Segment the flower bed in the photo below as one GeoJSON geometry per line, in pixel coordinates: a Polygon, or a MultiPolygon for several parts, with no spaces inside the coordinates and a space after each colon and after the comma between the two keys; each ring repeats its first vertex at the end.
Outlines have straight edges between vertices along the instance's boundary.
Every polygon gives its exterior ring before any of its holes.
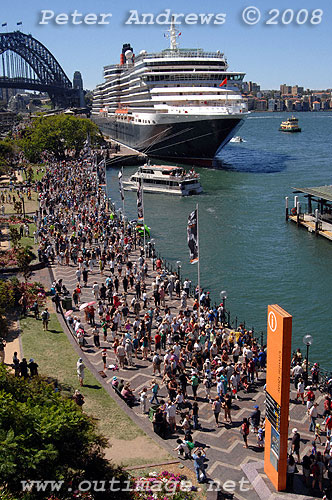
{"type": "Polygon", "coordinates": [[[133,497],[142,500],[193,500],[194,496],[192,492],[197,490],[185,476],[164,471],[160,473],[151,473],[146,477],[135,478],[133,486],[133,497]]]}
{"type": "Polygon", "coordinates": [[[12,215],[13,216],[7,217],[0,217],[0,223],[13,224],[32,223],[33,221],[33,217],[29,216],[24,217],[12,215]]]}
{"type": "Polygon", "coordinates": [[[0,268],[14,267],[18,265],[17,258],[17,250],[15,249],[9,249],[11,250],[1,251],[0,254],[0,268]]]}

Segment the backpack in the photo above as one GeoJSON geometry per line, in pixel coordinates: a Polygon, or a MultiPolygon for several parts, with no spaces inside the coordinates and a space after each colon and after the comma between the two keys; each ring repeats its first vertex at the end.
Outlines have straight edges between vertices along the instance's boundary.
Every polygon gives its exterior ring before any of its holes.
{"type": "Polygon", "coordinates": [[[195,446],[195,444],[193,442],[189,441],[185,441],[189,449],[189,450],[193,450],[195,446]]]}
{"type": "Polygon", "coordinates": [[[41,315],[41,318],[44,320],[48,319],[47,318],[47,312],[45,311],[43,311],[41,315]]]}
{"type": "Polygon", "coordinates": [[[244,435],[248,435],[249,433],[249,428],[247,424],[243,423],[241,427],[241,434],[244,435]]]}

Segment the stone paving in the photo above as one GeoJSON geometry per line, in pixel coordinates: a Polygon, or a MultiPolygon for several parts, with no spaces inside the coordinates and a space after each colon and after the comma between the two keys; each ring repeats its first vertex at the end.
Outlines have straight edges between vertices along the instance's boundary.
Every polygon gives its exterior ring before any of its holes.
{"type": "MultiPolygon", "coordinates": [[[[224,493],[228,488],[229,494],[225,494],[220,498],[233,498],[243,499],[294,498],[294,495],[272,493],[274,488],[263,472],[263,451],[258,447],[255,434],[249,434],[249,449],[244,449],[240,428],[243,417],[249,417],[253,410],[254,403],[264,410],[265,395],[263,388],[265,381],[265,374],[261,371],[259,380],[252,392],[246,394],[239,392],[239,400],[233,400],[232,425],[225,423],[223,417],[221,426],[216,429],[211,406],[205,398],[205,391],[201,385],[198,391],[199,415],[200,429],[193,432],[195,443],[206,448],[208,477],[218,483],[224,485],[224,493]],[[230,480],[236,482],[224,484],[230,480]]],[[[148,361],[143,360],[139,353],[139,360],[134,359],[135,366],[126,368],[116,372],[116,376],[130,382],[136,394],[153,379],[151,356],[148,361]]],[[[306,414],[305,407],[294,402],[295,391],[291,389],[290,402],[290,422],[289,429],[297,427],[301,435],[301,455],[311,450],[311,442],[314,434],[308,432],[308,418],[306,414]]],[[[86,337],[87,343],[83,350],[83,354],[98,371],[102,371],[101,348],[107,348],[108,358],[108,364],[117,363],[111,342],[104,342],[100,334],[101,350],[95,347],[91,333],[92,328],[85,323],[86,331],[91,335],[86,337]]],[[[68,266],[54,265],[52,269],[54,275],[57,280],[61,278],[68,289],[72,291],[77,284],[75,273],[76,268],[72,265],[68,266]]],[[[105,271],[102,278],[96,266],[94,271],[89,274],[88,287],[82,288],[81,303],[93,300],[92,285],[95,280],[99,283],[105,280],[109,273],[105,271]]],[[[296,498],[313,498],[303,485],[300,473],[295,479],[296,498]]],[[[180,308],[180,299],[174,297],[170,301],[166,296],[166,305],[170,307],[173,314],[180,308]]],[[[107,369],[107,383],[110,395],[116,399],[118,398],[110,384],[115,373],[107,369]]],[[[146,424],[150,425],[147,415],[142,415],[138,404],[132,410],[128,408],[129,416],[133,411],[146,424]]],[[[149,261],[149,270],[146,282],[149,286],[155,278],[156,273],[149,261]]],[[[159,396],[167,399],[167,390],[160,377],[158,381],[160,386],[159,396]]],[[[127,299],[129,306],[135,290],[129,290],[127,299]]],[[[170,440],[176,446],[176,438],[182,434],[179,430],[170,440]]],[[[131,254],[131,260],[135,261],[138,257],[138,250],[131,254]]],[[[323,396],[318,392],[315,399],[321,404],[323,396]]],[[[75,310],[75,315],[79,315],[84,323],[84,313],[75,310]]],[[[148,294],[152,306],[151,287],[147,286],[148,294]]],[[[190,386],[188,389],[189,401],[193,402],[190,386]]],[[[212,396],[216,396],[216,386],[211,391],[212,396]]],[[[130,322],[134,321],[132,311],[129,316],[130,322]]],[[[214,491],[214,486],[210,485],[207,490],[214,491]]],[[[212,498],[216,498],[216,493],[209,493],[212,498]]],[[[98,326],[98,314],[96,314],[96,323],[98,326]]],[[[118,292],[122,293],[121,284],[118,292]]],[[[155,331],[152,330],[152,339],[155,331]]],[[[178,416],[177,423],[181,420],[178,416]]],[[[190,465],[186,460],[186,465],[190,465]]]]}

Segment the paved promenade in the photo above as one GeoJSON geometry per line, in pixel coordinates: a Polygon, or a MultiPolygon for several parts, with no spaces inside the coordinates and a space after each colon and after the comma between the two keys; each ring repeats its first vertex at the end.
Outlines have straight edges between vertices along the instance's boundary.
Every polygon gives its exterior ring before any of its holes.
{"type": "MultiPolygon", "coordinates": [[[[247,394],[240,392],[238,400],[233,400],[232,411],[233,424],[224,423],[223,410],[220,415],[221,425],[216,429],[212,408],[205,398],[205,390],[201,384],[198,390],[199,417],[200,429],[193,432],[195,443],[206,448],[208,477],[218,483],[224,485],[229,494],[234,494],[234,498],[250,500],[259,499],[266,500],[273,497],[284,498],[293,497],[286,494],[271,494],[275,490],[263,472],[263,450],[257,446],[256,434],[251,433],[248,440],[249,448],[244,450],[240,428],[243,418],[251,415],[254,405],[258,405],[264,415],[265,394],[263,388],[265,381],[265,373],[260,371],[258,382],[252,391],[247,394]],[[235,482],[225,485],[226,480],[235,482]]],[[[117,372],[106,370],[107,377],[106,382],[111,396],[118,399],[111,386],[111,382],[114,375],[129,382],[136,395],[154,379],[152,367],[152,355],[150,354],[147,361],[142,359],[141,352],[138,360],[134,358],[135,366],[121,369],[117,372]]],[[[98,371],[103,370],[101,355],[101,349],[107,349],[108,364],[118,364],[112,346],[112,342],[104,342],[100,334],[101,348],[96,348],[93,343],[92,328],[84,321],[84,312],[75,310],[75,315],[80,316],[87,333],[87,344],[83,349],[83,357],[87,358],[98,371]]],[[[292,389],[290,397],[290,432],[293,427],[297,427],[301,436],[301,455],[310,451],[313,434],[308,432],[308,419],[304,406],[294,402],[296,394],[292,389]]],[[[75,272],[78,267],[55,265],[51,267],[56,280],[62,279],[66,287],[71,291],[77,286],[75,272]]],[[[89,274],[88,287],[82,287],[81,303],[93,301],[92,285],[96,280],[100,285],[110,273],[104,272],[103,277],[96,266],[93,272],[89,274]]],[[[149,304],[153,305],[151,282],[155,280],[156,272],[148,259],[149,269],[146,281],[149,300],[149,304]]],[[[296,498],[313,498],[303,485],[300,475],[295,479],[296,498]]],[[[129,416],[133,412],[141,419],[143,427],[153,429],[147,415],[142,415],[139,404],[132,409],[127,409],[129,416]]],[[[180,309],[180,299],[173,296],[172,301],[166,296],[166,305],[170,307],[173,315],[180,309]]],[[[159,397],[167,401],[168,397],[167,388],[161,382],[161,377],[156,377],[160,386],[159,397]]],[[[178,430],[166,443],[176,447],[176,438],[184,435],[178,430]]],[[[130,254],[133,262],[139,257],[138,249],[130,254]]],[[[129,305],[134,294],[134,290],[130,290],[126,298],[129,305]]],[[[315,399],[320,403],[324,397],[318,392],[315,399]]],[[[193,402],[191,388],[188,387],[189,402],[193,402]]],[[[216,387],[211,388],[211,395],[216,397],[216,387]]],[[[131,324],[135,319],[131,311],[129,317],[131,324]]],[[[216,498],[216,493],[210,492],[211,498],[216,498]]],[[[152,339],[155,333],[155,324],[152,330],[152,339]]],[[[98,314],[96,314],[96,323],[98,326],[98,314]]],[[[120,284],[119,295],[123,292],[120,284]]],[[[177,415],[177,425],[181,418],[177,415]]],[[[207,489],[214,490],[213,485],[207,489]]],[[[190,466],[190,461],[185,464],[190,466]]],[[[220,498],[227,498],[227,495],[220,498]]]]}

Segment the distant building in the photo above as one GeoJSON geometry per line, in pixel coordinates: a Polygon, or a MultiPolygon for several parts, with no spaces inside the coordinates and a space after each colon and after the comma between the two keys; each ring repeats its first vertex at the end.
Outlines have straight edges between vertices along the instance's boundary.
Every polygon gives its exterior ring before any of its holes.
{"type": "Polygon", "coordinates": [[[320,111],[321,107],[321,103],[318,101],[314,101],[312,104],[312,110],[315,111],[320,111]]]}
{"type": "Polygon", "coordinates": [[[258,111],[267,111],[267,101],[264,99],[256,99],[255,102],[255,110],[258,111]]]}
{"type": "Polygon", "coordinates": [[[2,133],[10,131],[15,124],[17,120],[17,115],[15,112],[7,111],[0,111],[0,133],[2,133]]]}
{"type": "Polygon", "coordinates": [[[17,94],[14,96],[10,97],[8,104],[8,109],[13,112],[16,113],[23,112],[27,112],[27,105],[28,105],[30,101],[31,95],[26,93],[20,93],[22,94],[17,94]]]}
{"type": "Polygon", "coordinates": [[[283,85],[280,85],[280,91],[282,95],[291,95],[292,93],[292,87],[285,84],[281,84],[283,85]]]}
{"type": "Polygon", "coordinates": [[[242,82],[241,84],[241,88],[242,92],[247,93],[249,92],[249,86],[247,82],[242,82]]]}
{"type": "Polygon", "coordinates": [[[293,96],[299,96],[303,95],[304,91],[304,88],[302,87],[298,87],[300,86],[296,85],[292,87],[292,92],[291,92],[293,96]]]}
{"type": "Polygon", "coordinates": [[[73,87],[74,89],[78,89],[80,92],[80,107],[85,107],[85,103],[83,87],[83,82],[81,73],[79,71],[75,71],[74,73],[73,80],[73,87]]]}
{"type": "Polygon", "coordinates": [[[274,99],[269,99],[268,102],[268,111],[272,112],[275,111],[276,104],[276,100],[274,99]]]}
{"type": "Polygon", "coordinates": [[[260,85],[257,84],[257,83],[249,81],[248,84],[248,89],[250,93],[255,93],[260,91],[260,85]]]}

